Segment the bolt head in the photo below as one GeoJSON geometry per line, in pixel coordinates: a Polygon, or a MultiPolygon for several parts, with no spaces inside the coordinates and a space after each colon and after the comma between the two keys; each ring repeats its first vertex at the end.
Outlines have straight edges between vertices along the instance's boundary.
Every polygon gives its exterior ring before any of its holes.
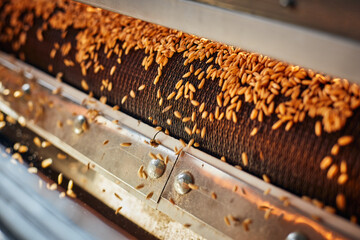
{"type": "Polygon", "coordinates": [[[30,84],[26,83],[24,84],[23,84],[21,88],[22,88],[23,93],[28,94],[32,93],[31,92],[31,88],[30,84]]]}
{"type": "Polygon", "coordinates": [[[77,115],[74,120],[74,122],[73,129],[76,134],[80,134],[85,131],[88,127],[86,118],[82,115],[77,115]]]}
{"type": "Polygon", "coordinates": [[[192,175],[188,172],[183,172],[179,174],[178,174],[175,179],[174,184],[175,191],[179,194],[183,195],[184,194],[188,193],[190,190],[190,188],[188,186],[189,183],[193,183],[194,181],[192,175]]]}
{"type": "Polygon", "coordinates": [[[287,236],[285,240],[307,240],[307,238],[303,233],[299,232],[293,232],[291,233],[287,236]]]}
{"type": "Polygon", "coordinates": [[[147,173],[150,178],[155,179],[160,178],[163,174],[165,170],[166,166],[164,162],[159,159],[152,159],[149,163],[147,167],[147,173]]]}

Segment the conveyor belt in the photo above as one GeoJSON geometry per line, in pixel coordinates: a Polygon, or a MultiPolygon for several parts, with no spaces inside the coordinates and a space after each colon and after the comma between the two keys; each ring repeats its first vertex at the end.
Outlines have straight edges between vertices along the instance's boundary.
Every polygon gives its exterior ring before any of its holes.
{"type": "MultiPolygon", "coordinates": [[[[231,116],[229,121],[225,118],[211,121],[209,116],[203,119],[197,104],[183,97],[166,100],[173,91],[178,92],[175,86],[181,78],[184,86],[187,81],[195,86],[194,99],[200,103],[204,103],[206,111],[216,114],[217,96],[222,89],[219,85],[220,77],[206,79],[203,89],[196,88],[201,82],[193,73],[188,77],[184,77],[192,64],[195,71],[200,67],[204,72],[212,64],[219,69],[220,65],[214,63],[220,48],[229,49],[227,45],[219,45],[213,56],[214,60],[210,63],[204,63],[210,58],[206,57],[203,61],[195,60],[185,66],[184,50],[174,53],[168,60],[156,85],[152,83],[158,74],[159,65],[154,62],[147,71],[142,64],[145,54],[143,49],[136,50],[132,47],[126,55],[126,47],[120,40],[118,45],[124,47],[120,65],[116,54],[107,57],[109,51],[102,45],[98,52],[98,60],[104,69],[95,74],[92,64],[85,75],[75,57],[81,47],[77,41],[84,31],[89,12],[101,12],[91,15],[93,23],[97,21],[104,26],[112,22],[101,22],[101,18],[122,20],[123,29],[137,31],[147,37],[149,32],[142,32],[133,27],[134,19],[111,13],[106,11],[83,7],[77,13],[74,9],[77,3],[59,1],[55,12],[65,10],[69,15],[66,19],[72,24],[75,17],[72,13],[76,12],[76,19],[84,19],[84,25],[69,26],[63,33],[48,26],[42,32],[43,40],[39,41],[39,30],[43,25],[48,6],[52,13],[52,4],[41,1],[23,1],[21,13],[27,12],[37,5],[39,14],[26,31],[26,39],[18,49],[16,42],[24,28],[17,32],[17,28],[9,17],[8,6],[15,7],[18,1],[11,1],[12,5],[1,6],[0,41],[0,50],[11,53],[31,64],[54,75],[62,74],[62,80],[79,89],[85,89],[82,80],[86,81],[90,91],[97,97],[106,96],[108,105],[120,105],[120,110],[153,126],[158,126],[168,130],[170,135],[188,142],[193,138],[202,150],[220,158],[224,156],[229,164],[241,166],[246,171],[261,178],[265,174],[272,183],[300,196],[309,196],[337,209],[336,213],[348,218],[352,216],[360,217],[360,208],[358,203],[360,198],[360,168],[358,159],[360,148],[360,129],[359,125],[360,113],[358,108],[359,92],[354,84],[349,87],[345,81],[340,84],[339,88],[345,99],[352,97],[351,117],[341,115],[339,125],[334,124],[334,128],[323,129],[321,136],[316,136],[314,131],[315,123],[319,120],[325,127],[327,120],[322,119],[324,115],[317,111],[318,115],[314,118],[309,117],[307,110],[304,121],[295,123],[288,132],[284,130],[286,123],[276,130],[272,129],[279,119],[276,113],[264,115],[262,122],[250,119],[255,105],[252,101],[246,101],[244,94],[238,94],[243,106],[235,113],[237,121],[231,116]],[[348,145],[341,147],[339,153],[331,158],[339,169],[342,161],[346,161],[348,180],[343,184],[337,184],[340,170],[331,179],[327,179],[328,169],[320,170],[320,164],[325,156],[331,156],[331,149],[341,136],[353,136],[354,141],[348,145]],[[50,53],[54,48],[54,44],[58,43],[60,47],[69,42],[71,43],[71,50],[65,56],[61,56],[61,50],[57,50],[55,57],[51,58],[50,53]],[[198,133],[190,135],[184,130],[186,126],[192,130],[196,123],[199,129],[206,128],[206,134],[203,139],[198,133]],[[345,194],[346,206],[342,211],[336,201],[338,194],[345,194]],[[175,116],[173,111],[178,111],[183,117],[191,117],[194,111],[197,119],[184,122],[175,116]],[[159,88],[163,99],[161,107],[157,95],[159,88]],[[248,158],[248,165],[241,159],[244,152],[248,158]],[[251,137],[251,133],[256,127],[258,130],[257,134],[251,137]],[[165,106],[173,106],[169,111],[164,112],[165,106]],[[131,89],[136,94],[134,98],[130,96],[131,89]],[[137,90],[143,84],[147,87],[142,90],[137,90]],[[71,62],[64,63],[64,59],[72,60],[74,67],[71,62]],[[116,69],[111,76],[111,69],[115,65],[116,69]],[[125,95],[128,99],[122,104],[125,95]],[[112,88],[108,87],[111,81],[112,88]],[[168,120],[172,120],[171,126],[168,120]]],[[[313,76],[311,72],[300,68],[298,77],[303,84],[295,84],[302,93],[310,88],[303,80],[319,79],[316,87],[323,89],[337,84],[327,76],[313,76]]],[[[289,96],[281,94],[274,97],[274,108],[291,99],[291,92],[289,96]]],[[[172,32],[175,37],[178,32],[150,24],[152,28],[164,33],[164,37],[172,32]]],[[[249,58],[259,59],[257,55],[250,54],[239,50],[236,54],[242,54],[245,63],[249,58]]],[[[129,36],[133,33],[117,28],[107,33],[125,34],[129,36]]],[[[255,82],[241,83],[240,74],[240,85],[255,87],[255,82]]],[[[207,41],[196,38],[194,45],[198,46],[207,41]]],[[[337,96],[328,101],[340,101],[341,96],[337,96]]],[[[223,114],[228,106],[218,108],[223,114]]],[[[260,66],[257,70],[248,72],[259,72],[265,66],[260,66]]],[[[281,75],[286,78],[291,78],[291,73],[281,75]]],[[[294,97],[305,102],[303,96],[294,97]]],[[[138,21],[139,30],[144,22],[138,21]]],[[[334,105],[330,108],[345,109],[334,105]]],[[[88,32],[94,29],[87,27],[88,32]]],[[[343,100],[347,104],[351,100],[343,100]]],[[[105,32],[110,30],[104,27],[105,32]]],[[[187,37],[194,37],[183,34],[187,37]]]]}

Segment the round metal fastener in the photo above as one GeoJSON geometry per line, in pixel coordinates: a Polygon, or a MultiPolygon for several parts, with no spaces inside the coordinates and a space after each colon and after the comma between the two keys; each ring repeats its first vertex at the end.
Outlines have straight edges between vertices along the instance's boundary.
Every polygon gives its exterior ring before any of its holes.
{"type": "Polygon", "coordinates": [[[77,115],[74,120],[73,127],[73,129],[76,134],[80,134],[87,129],[88,126],[86,118],[82,115],[77,115]]]}
{"type": "Polygon", "coordinates": [[[176,176],[174,183],[174,187],[177,193],[181,194],[182,195],[187,193],[191,190],[190,189],[188,185],[189,183],[193,183],[194,181],[192,175],[188,172],[182,172],[176,176]]]}
{"type": "Polygon", "coordinates": [[[283,7],[295,7],[296,5],[296,0],[279,0],[279,4],[283,7]]]}
{"type": "Polygon", "coordinates": [[[30,84],[26,83],[24,84],[23,84],[21,88],[23,92],[23,93],[28,94],[32,93],[31,92],[31,88],[30,84]]]}
{"type": "Polygon", "coordinates": [[[291,233],[287,236],[285,240],[305,240],[309,239],[302,233],[300,232],[293,232],[291,233]]]}
{"type": "Polygon", "coordinates": [[[165,170],[165,168],[166,166],[164,162],[159,159],[152,159],[149,163],[147,167],[147,173],[150,178],[154,179],[158,178],[162,176],[165,170]]]}

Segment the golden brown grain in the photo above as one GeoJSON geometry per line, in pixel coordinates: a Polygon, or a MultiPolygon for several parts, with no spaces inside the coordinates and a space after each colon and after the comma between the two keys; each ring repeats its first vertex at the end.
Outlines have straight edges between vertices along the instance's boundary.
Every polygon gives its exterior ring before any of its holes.
{"type": "Polygon", "coordinates": [[[162,113],[164,113],[168,111],[172,108],[172,105],[170,105],[166,107],[162,110],[162,113]]]}
{"type": "Polygon", "coordinates": [[[194,184],[190,183],[189,182],[188,187],[193,190],[198,190],[199,188],[200,187],[194,184]]]}
{"type": "Polygon", "coordinates": [[[53,162],[54,161],[50,158],[48,158],[44,160],[41,162],[41,167],[44,168],[48,168],[53,162]]]}
{"type": "Polygon", "coordinates": [[[258,130],[259,129],[255,127],[255,129],[254,127],[250,134],[250,136],[255,136],[257,134],[258,130]]]}
{"type": "Polygon", "coordinates": [[[63,180],[63,175],[61,172],[58,176],[58,184],[61,185],[63,180]]]}
{"type": "Polygon", "coordinates": [[[320,121],[317,121],[315,124],[315,135],[317,136],[321,136],[322,129],[322,125],[320,121]]]}
{"type": "Polygon", "coordinates": [[[67,158],[67,156],[61,153],[58,153],[57,156],[58,159],[63,160],[67,158]]]}
{"type": "Polygon", "coordinates": [[[227,226],[231,226],[231,224],[227,216],[224,216],[224,221],[227,226]]]}
{"type": "Polygon", "coordinates": [[[331,150],[331,154],[333,155],[337,155],[339,152],[340,146],[338,144],[334,144],[331,150]]]}
{"type": "Polygon", "coordinates": [[[248,157],[245,151],[244,153],[243,151],[242,156],[242,162],[244,166],[248,166],[248,157]]]}
{"type": "Polygon", "coordinates": [[[337,174],[338,170],[338,166],[335,164],[333,164],[329,169],[327,173],[327,178],[330,179],[331,179],[337,174]]]}
{"type": "Polygon", "coordinates": [[[331,164],[332,162],[332,158],[330,156],[326,156],[325,159],[324,157],[320,164],[320,168],[323,170],[328,168],[331,164]]]}
{"type": "Polygon", "coordinates": [[[211,192],[211,195],[212,199],[217,199],[217,196],[215,192],[211,192]]]}
{"type": "Polygon", "coordinates": [[[242,223],[243,227],[245,231],[249,231],[249,226],[252,222],[253,221],[249,218],[246,218],[242,223]]]}
{"type": "Polygon", "coordinates": [[[147,194],[146,199],[149,199],[153,196],[154,192],[151,192],[147,194]]]}
{"type": "Polygon", "coordinates": [[[121,206],[117,208],[115,212],[116,215],[119,213],[122,208],[121,206]]]}
{"type": "Polygon", "coordinates": [[[176,92],[174,91],[168,95],[167,100],[169,100],[173,98],[176,94],[176,92]]]}
{"type": "Polygon", "coordinates": [[[338,209],[343,210],[345,209],[346,205],[346,200],[344,194],[340,193],[338,195],[337,193],[336,200],[336,205],[338,209]]]}
{"type": "Polygon", "coordinates": [[[146,85],[145,84],[141,85],[138,89],[138,91],[141,91],[145,89],[146,85]]]}
{"type": "Polygon", "coordinates": [[[68,183],[67,189],[70,190],[72,190],[74,185],[73,180],[70,179],[68,183]]]}
{"type": "Polygon", "coordinates": [[[342,173],[346,173],[347,171],[347,165],[345,161],[341,161],[340,166],[340,172],[342,173]]]}
{"type": "Polygon", "coordinates": [[[150,152],[147,154],[151,157],[149,158],[156,159],[157,159],[157,157],[154,153],[150,152]]]}
{"type": "Polygon", "coordinates": [[[122,200],[122,199],[119,194],[115,193],[114,192],[115,197],[120,200],[122,200]]]}
{"type": "Polygon", "coordinates": [[[174,116],[180,119],[181,117],[182,119],[181,113],[177,111],[174,111],[174,116]]]}
{"type": "Polygon", "coordinates": [[[130,96],[133,98],[137,97],[136,96],[135,92],[132,90],[130,92],[130,96]]]}
{"type": "Polygon", "coordinates": [[[111,77],[114,73],[116,69],[116,66],[112,66],[111,70],[110,71],[110,75],[111,77]]]}
{"type": "Polygon", "coordinates": [[[343,136],[338,139],[338,144],[341,146],[345,146],[353,142],[354,138],[351,136],[343,136]]]}
{"type": "Polygon", "coordinates": [[[270,178],[265,174],[262,175],[263,180],[267,183],[270,183],[270,178]]]}
{"type": "Polygon", "coordinates": [[[129,147],[133,144],[129,142],[123,142],[125,143],[121,143],[120,146],[125,147],[129,147]]]}
{"type": "Polygon", "coordinates": [[[341,185],[345,184],[346,183],[348,179],[348,175],[346,173],[342,173],[338,178],[338,184],[341,185]]]}

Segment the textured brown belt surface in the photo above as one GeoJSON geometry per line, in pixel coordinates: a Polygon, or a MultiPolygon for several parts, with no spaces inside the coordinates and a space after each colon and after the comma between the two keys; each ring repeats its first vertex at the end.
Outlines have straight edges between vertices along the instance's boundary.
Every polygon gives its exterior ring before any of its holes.
{"type": "MultiPolygon", "coordinates": [[[[205,63],[207,58],[203,61],[195,60],[186,66],[184,64],[183,52],[175,52],[163,68],[159,81],[155,86],[153,82],[158,73],[158,65],[152,63],[146,71],[141,63],[146,55],[143,50],[132,50],[121,56],[121,64],[118,64],[118,57],[115,53],[109,57],[104,52],[104,45],[98,50],[98,58],[105,69],[95,73],[92,65],[88,70],[86,76],[83,76],[81,67],[75,58],[77,51],[75,47],[77,43],[76,37],[80,30],[68,26],[66,36],[62,36],[62,32],[49,27],[42,31],[43,40],[39,41],[38,30],[44,22],[40,17],[36,17],[33,23],[26,32],[26,40],[20,48],[14,47],[14,40],[19,38],[20,32],[14,34],[14,38],[3,38],[13,34],[8,32],[7,27],[11,26],[5,4],[1,9],[1,34],[0,49],[6,52],[13,53],[27,62],[55,76],[61,72],[64,81],[79,89],[83,90],[81,83],[82,78],[88,83],[89,90],[97,97],[106,96],[108,105],[120,105],[120,110],[151,125],[167,129],[172,136],[189,141],[193,138],[202,150],[220,158],[224,156],[229,164],[241,166],[246,171],[261,178],[264,174],[270,179],[271,183],[300,196],[309,196],[335,208],[337,195],[341,192],[346,198],[346,207],[342,210],[337,208],[336,213],[349,218],[353,216],[360,217],[360,176],[359,172],[360,134],[360,112],[357,107],[341,129],[330,133],[323,131],[320,137],[314,134],[315,122],[323,120],[319,117],[312,118],[306,115],[305,121],[297,123],[288,131],[283,130],[285,123],[277,130],[271,128],[278,119],[275,113],[264,117],[262,122],[249,119],[254,107],[253,103],[245,102],[244,95],[238,95],[243,102],[240,111],[236,113],[237,122],[225,119],[210,121],[208,116],[205,120],[190,100],[183,97],[177,100],[167,98],[173,91],[177,92],[175,85],[181,78],[184,84],[188,81],[196,87],[200,82],[195,74],[183,79],[192,63],[195,70],[201,67],[204,71],[211,65],[205,63]],[[327,178],[328,170],[321,170],[319,166],[325,156],[329,156],[333,145],[344,135],[354,136],[354,140],[351,144],[341,147],[339,153],[332,160],[340,170],[341,161],[346,161],[349,180],[342,184],[337,184],[340,171],[331,179],[327,178]],[[66,56],[62,56],[59,50],[53,59],[49,56],[56,42],[61,46],[69,41],[72,47],[66,56]],[[189,135],[183,128],[188,127],[191,131],[196,123],[199,130],[206,126],[206,134],[204,138],[197,134],[189,135]],[[178,111],[183,117],[191,117],[194,111],[197,119],[185,122],[174,116],[174,111],[178,111]],[[248,166],[244,165],[241,157],[244,152],[248,155],[248,166]],[[64,59],[71,60],[75,66],[65,66],[64,59]],[[163,99],[161,107],[157,95],[159,88],[163,99]],[[254,136],[250,135],[255,127],[259,130],[254,136]],[[117,66],[113,75],[110,74],[112,66],[117,66]],[[171,110],[164,112],[165,106],[172,106],[171,110]],[[138,89],[144,83],[146,88],[140,91],[138,89]],[[131,89],[136,94],[134,98],[130,96],[131,89]],[[126,101],[121,105],[124,96],[128,96],[126,101]],[[172,124],[168,125],[168,119],[172,119],[172,124]],[[113,87],[108,91],[110,81],[113,87]],[[101,85],[106,85],[101,92],[101,85]]],[[[200,103],[204,103],[206,111],[214,113],[218,104],[216,99],[222,88],[217,77],[215,80],[207,79],[203,89],[196,89],[195,99],[200,103]]],[[[273,99],[276,105],[290,98],[280,94],[273,99]]],[[[225,113],[225,107],[219,109],[225,113]]],[[[81,17],[81,11],[78,16],[71,17],[81,17]]],[[[301,87],[303,92],[306,86],[301,87]]]]}

